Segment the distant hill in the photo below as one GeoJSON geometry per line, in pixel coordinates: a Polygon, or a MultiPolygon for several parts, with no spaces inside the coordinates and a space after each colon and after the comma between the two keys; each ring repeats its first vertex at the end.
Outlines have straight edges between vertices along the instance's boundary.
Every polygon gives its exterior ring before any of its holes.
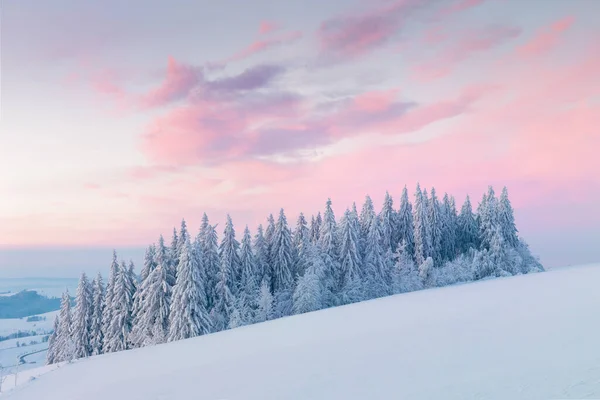
{"type": "Polygon", "coordinates": [[[50,298],[39,294],[35,291],[25,290],[9,296],[0,296],[0,319],[16,318],[20,318],[56,310],[60,309],[60,298],[50,298]]]}

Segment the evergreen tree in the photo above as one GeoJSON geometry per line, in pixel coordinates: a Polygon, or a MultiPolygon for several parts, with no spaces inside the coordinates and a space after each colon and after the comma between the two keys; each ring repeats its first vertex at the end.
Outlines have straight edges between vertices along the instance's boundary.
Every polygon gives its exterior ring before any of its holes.
{"type": "Polygon", "coordinates": [[[215,305],[211,313],[214,329],[218,331],[228,328],[230,321],[231,315],[235,307],[235,298],[237,286],[237,275],[241,268],[241,261],[239,255],[239,243],[235,237],[235,232],[231,218],[228,214],[224,232],[224,235],[219,248],[220,268],[217,279],[215,305]]]}
{"type": "Polygon", "coordinates": [[[59,323],[56,335],[56,339],[55,362],[70,361],[74,358],[74,351],[72,337],[72,325],[71,302],[68,289],[62,294],[61,307],[58,316],[59,323]]]}
{"type": "Polygon", "coordinates": [[[156,266],[154,259],[156,251],[156,245],[150,245],[146,250],[145,254],[143,267],[140,274],[140,281],[143,282],[148,276],[156,266]]]}
{"type": "Polygon", "coordinates": [[[318,212],[316,217],[312,223],[311,226],[311,241],[314,245],[315,244],[319,243],[320,237],[320,233],[322,222],[322,217],[320,212],[318,212]]]}
{"type": "Polygon", "coordinates": [[[170,301],[171,303],[172,288],[168,281],[172,280],[169,276],[170,272],[169,259],[161,256],[156,257],[157,264],[156,267],[142,284],[139,291],[143,300],[141,307],[131,334],[131,340],[134,345],[142,347],[143,346],[162,343],[166,341],[169,327],[170,301]]]}
{"type": "Polygon", "coordinates": [[[273,283],[273,261],[271,257],[273,253],[272,249],[273,243],[273,239],[275,232],[275,222],[274,218],[271,213],[268,218],[268,223],[266,228],[264,237],[267,246],[268,256],[268,266],[265,271],[265,275],[268,276],[269,282],[273,283]]]}
{"type": "MultiPolygon", "coordinates": [[[[179,246],[180,240],[176,228],[173,228],[173,233],[170,247],[168,251],[169,265],[170,270],[171,269],[170,273],[175,279],[176,275],[176,271],[178,263],[178,257],[179,246]]],[[[174,285],[174,281],[172,284],[174,285]]]]}
{"type": "Polygon", "coordinates": [[[73,358],[83,358],[92,355],[91,332],[93,305],[92,289],[85,273],[82,273],[79,282],[76,295],[76,304],[73,315],[72,326],[72,337],[74,348],[73,358]]]}
{"type": "Polygon", "coordinates": [[[340,271],[338,280],[339,290],[344,290],[347,284],[353,281],[353,279],[361,276],[361,269],[362,261],[359,249],[359,233],[356,225],[352,217],[352,213],[347,209],[345,212],[340,224],[340,256],[339,261],[340,271]]]}
{"type": "Polygon", "coordinates": [[[179,257],[182,251],[185,250],[187,240],[188,241],[189,240],[191,244],[191,239],[187,229],[187,225],[186,224],[185,219],[182,219],[179,234],[179,238],[177,250],[177,270],[179,266],[179,257]]]}
{"type": "Polygon", "coordinates": [[[443,253],[442,255],[445,260],[453,260],[458,254],[457,242],[458,228],[458,217],[454,198],[445,193],[443,200],[443,206],[442,208],[444,216],[443,218],[444,222],[444,228],[442,240],[443,246],[443,253]]]}
{"type": "Polygon", "coordinates": [[[299,314],[314,311],[324,308],[325,304],[323,282],[324,265],[317,248],[313,244],[305,250],[305,254],[307,258],[306,265],[306,271],[304,275],[299,278],[297,286],[294,291],[293,296],[293,314],[299,314]]]}
{"type": "Polygon", "coordinates": [[[368,235],[373,220],[376,216],[373,203],[371,198],[367,195],[364,203],[359,217],[360,231],[360,246],[362,254],[363,258],[366,254],[364,253],[368,235]]]}
{"type": "Polygon", "coordinates": [[[262,282],[260,288],[258,303],[258,307],[256,315],[256,322],[264,322],[273,318],[274,314],[274,299],[270,289],[270,284],[267,276],[262,282]]]}
{"type": "Polygon", "coordinates": [[[283,209],[281,209],[278,218],[272,240],[271,255],[271,261],[273,270],[272,279],[272,290],[275,294],[282,290],[287,290],[291,288],[293,284],[293,277],[292,273],[293,263],[293,250],[291,233],[283,209]]]}
{"type": "Polygon", "coordinates": [[[365,249],[365,271],[366,275],[364,279],[365,283],[365,299],[371,299],[387,295],[389,294],[390,288],[386,279],[386,264],[384,258],[384,252],[381,245],[381,234],[379,224],[379,219],[375,218],[370,227],[365,249]]]}
{"type": "Polygon", "coordinates": [[[498,209],[498,217],[502,235],[507,244],[515,249],[519,245],[519,241],[517,233],[518,231],[516,227],[513,208],[508,197],[508,192],[506,187],[504,187],[499,200],[498,209]]]}
{"type": "Polygon", "coordinates": [[[294,259],[295,264],[293,270],[293,276],[297,275],[301,277],[304,273],[303,260],[306,246],[310,245],[311,239],[311,233],[306,220],[303,213],[300,213],[299,217],[298,217],[295,230],[293,236],[293,245],[295,254],[294,259]]]}
{"type": "Polygon", "coordinates": [[[395,241],[397,234],[395,229],[396,225],[395,214],[393,206],[393,199],[386,190],[385,199],[379,216],[380,222],[379,220],[382,239],[382,248],[385,253],[389,250],[393,252],[397,243],[395,241]]]}
{"type": "Polygon", "coordinates": [[[262,281],[266,274],[269,267],[269,253],[266,241],[264,236],[263,229],[262,225],[259,225],[254,240],[254,246],[256,266],[256,283],[262,282],[262,281]]]}
{"type": "Polygon", "coordinates": [[[443,248],[442,237],[444,230],[444,225],[443,216],[440,204],[436,194],[435,188],[431,188],[431,197],[428,204],[428,222],[431,234],[431,255],[435,265],[439,265],[443,259],[442,256],[443,248]]]}
{"type": "Polygon", "coordinates": [[[207,310],[206,295],[204,291],[204,286],[201,275],[201,267],[198,263],[198,257],[193,253],[193,249],[188,235],[183,234],[179,236],[185,240],[179,256],[179,262],[176,283],[173,289],[172,301],[170,305],[169,328],[168,341],[174,341],[199,336],[211,332],[211,322],[209,314],[207,310]]]}
{"type": "Polygon", "coordinates": [[[326,206],[319,234],[319,245],[320,251],[324,264],[324,272],[323,276],[325,289],[325,302],[328,307],[339,304],[339,298],[335,298],[339,294],[336,290],[339,287],[336,285],[338,278],[338,271],[340,270],[338,253],[339,249],[338,243],[337,226],[334,213],[332,209],[332,204],[331,199],[327,199],[326,206]]]}
{"type": "Polygon", "coordinates": [[[104,337],[106,337],[107,333],[110,328],[110,324],[112,319],[113,304],[114,290],[115,282],[117,278],[119,269],[119,265],[117,259],[117,254],[115,250],[113,250],[113,257],[110,269],[106,291],[104,309],[104,313],[102,323],[102,328],[104,337]]]}
{"type": "Polygon", "coordinates": [[[53,364],[59,361],[58,356],[58,341],[57,336],[59,329],[59,317],[57,314],[54,320],[53,330],[48,340],[48,348],[46,356],[46,362],[48,365],[53,364]]]}
{"type": "Polygon", "coordinates": [[[240,249],[240,245],[236,238],[235,232],[231,217],[227,214],[227,218],[224,231],[224,235],[219,248],[219,255],[221,266],[226,270],[228,275],[227,280],[229,287],[229,289],[234,296],[237,294],[237,290],[241,274],[241,262],[239,253],[240,249]]]}
{"type": "Polygon", "coordinates": [[[102,328],[104,317],[104,296],[105,296],[102,276],[99,272],[95,280],[93,280],[92,287],[93,304],[90,333],[92,355],[97,355],[102,353],[103,344],[104,338],[102,328]]]}
{"type": "Polygon", "coordinates": [[[215,304],[217,295],[216,293],[217,279],[221,266],[216,228],[216,225],[208,225],[208,219],[205,220],[206,214],[204,214],[203,221],[203,227],[201,231],[202,235],[201,245],[203,258],[203,265],[205,273],[205,290],[207,298],[207,309],[211,311],[215,304]]]}
{"type": "Polygon", "coordinates": [[[469,196],[467,195],[466,199],[462,206],[460,215],[458,217],[458,241],[459,251],[463,253],[467,252],[470,248],[477,249],[479,240],[478,241],[479,230],[475,216],[472,211],[472,208],[469,196]]]}
{"type": "Polygon", "coordinates": [[[396,260],[394,272],[393,292],[397,294],[419,290],[423,288],[422,282],[419,276],[419,272],[412,258],[411,252],[407,251],[408,247],[405,240],[398,247],[395,256],[395,260],[396,260]]]}
{"type": "Polygon", "coordinates": [[[489,249],[493,237],[496,232],[496,226],[499,225],[498,203],[492,186],[489,186],[487,194],[485,194],[478,208],[479,226],[479,235],[481,242],[481,246],[484,248],[489,249]]]}
{"type": "Polygon", "coordinates": [[[430,254],[431,239],[428,227],[427,202],[426,198],[422,192],[419,184],[417,184],[415,195],[415,202],[413,212],[415,259],[417,265],[421,265],[430,254]]]}
{"type": "Polygon", "coordinates": [[[133,291],[130,272],[123,260],[119,268],[114,287],[112,308],[110,325],[108,331],[105,335],[104,352],[108,353],[129,349],[130,334],[132,326],[133,291]]]}
{"type": "Polygon", "coordinates": [[[406,185],[403,189],[400,204],[400,208],[397,215],[397,231],[398,233],[397,242],[400,243],[404,242],[406,252],[411,255],[415,253],[414,244],[413,212],[412,205],[409,200],[406,185]]]}
{"type": "Polygon", "coordinates": [[[255,315],[258,304],[258,300],[259,290],[257,278],[258,278],[256,260],[252,247],[252,240],[250,232],[246,225],[241,243],[240,255],[241,263],[242,275],[238,291],[237,304],[236,308],[239,311],[240,325],[244,325],[252,323],[255,319],[255,315]]]}

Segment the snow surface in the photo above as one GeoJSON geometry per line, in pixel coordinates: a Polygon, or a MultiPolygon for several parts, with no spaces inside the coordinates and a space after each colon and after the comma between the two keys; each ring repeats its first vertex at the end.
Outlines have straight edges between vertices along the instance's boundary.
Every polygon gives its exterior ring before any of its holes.
{"type": "Polygon", "coordinates": [[[18,331],[34,331],[40,334],[49,332],[53,329],[54,317],[58,314],[58,310],[36,315],[46,317],[47,320],[27,322],[27,317],[10,319],[0,319],[0,336],[5,336],[18,331]]]}
{"type": "Polygon", "coordinates": [[[90,400],[123,399],[134,400],[199,399],[225,400],[336,399],[568,399],[600,397],[600,289],[600,265],[596,265],[500,279],[410,293],[282,319],[168,344],[93,357],[62,366],[26,371],[36,380],[18,380],[26,383],[3,395],[12,400],[90,400]]]}

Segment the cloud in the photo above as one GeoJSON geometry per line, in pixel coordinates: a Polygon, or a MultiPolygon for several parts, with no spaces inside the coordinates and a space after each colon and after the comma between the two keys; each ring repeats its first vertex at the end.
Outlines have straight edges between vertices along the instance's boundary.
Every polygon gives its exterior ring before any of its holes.
{"type": "Polygon", "coordinates": [[[458,13],[483,4],[486,0],[454,0],[450,5],[445,7],[441,9],[438,15],[440,17],[447,17],[453,14],[458,13]]]}
{"type": "Polygon", "coordinates": [[[272,21],[261,21],[260,23],[258,32],[262,35],[268,34],[279,29],[280,29],[280,25],[272,21]]]}
{"type": "Polygon", "coordinates": [[[202,70],[199,68],[179,63],[173,57],[169,57],[167,67],[165,80],[155,89],[141,97],[141,104],[145,107],[160,107],[184,98],[190,93],[190,91],[200,83],[202,78],[202,70]]]}
{"type": "Polygon", "coordinates": [[[428,36],[425,40],[436,41],[442,48],[436,49],[434,57],[424,62],[416,64],[413,68],[414,73],[420,80],[429,81],[447,76],[462,62],[470,58],[476,54],[488,51],[500,46],[518,37],[521,33],[521,29],[516,27],[508,26],[491,26],[483,28],[466,30],[454,35],[444,35],[439,32],[435,32],[437,36],[428,36]]]}
{"type": "Polygon", "coordinates": [[[374,9],[360,12],[358,11],[335,17],[324,21],[318,29],[317,34],[321,49],[326,55],[344,59],[364,55],[387,43],[403,26],[405,22],[417,8],[421,5],[422,1],[414,0],[393,0],[385,3],[374,9]]]}
{"type": "Polygon", "coordinates": [[[267,86],[277,77],[285,72],[285,68],[280,65],[268,65],[257,65],[247,69],[241,73],[235,76],[218,79],[212,81],[208,81],[203,85],[203,89],[214,91],[230,91],[253,90],[267,86]]]}
{"type": "Polygon", "coordinates": [[[540,56],[552,50],[558,43],[564,33],[572,26],[575,21],[574,16],[568,16],[556,21],[549,26],[541,29],[526,43],[518,48],[517,53],[522,57],[531,57],[540,56]]]}
{"type": "Polygon", "coordinates": [[[245,48],[225,60],[224,63],[240,61],[272,48],[293,43],[300,39],[303,34],[299,31],[294,31],[269,39],[262,39],[253,42],[245,48]]]}

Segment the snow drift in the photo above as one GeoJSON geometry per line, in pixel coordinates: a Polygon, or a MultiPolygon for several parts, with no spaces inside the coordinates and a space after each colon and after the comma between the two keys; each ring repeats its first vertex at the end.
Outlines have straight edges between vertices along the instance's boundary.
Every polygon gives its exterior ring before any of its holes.
{"type": "Polygon", "coordinates": [[[299,399],[496,399],[573,398],[600,397],[600,353],[598,343],[600,328],[600,265],[596,265],[500,279],[409,293],[272,321],[172,343],[98,356],[64,365],[4,395],[12,400],[192,399],[234,400],[299,399]]]}

